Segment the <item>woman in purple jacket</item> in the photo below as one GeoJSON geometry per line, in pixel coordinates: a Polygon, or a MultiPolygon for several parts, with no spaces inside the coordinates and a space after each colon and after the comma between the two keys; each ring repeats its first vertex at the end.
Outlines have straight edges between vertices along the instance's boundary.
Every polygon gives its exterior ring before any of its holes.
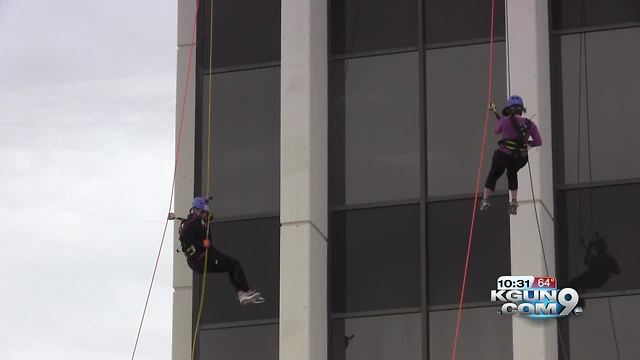
{"type": "Polygon", "coordinates": [[[497,148],[493,154],[491,167],[485,184],[484,195],[480,207],[481,211],[488,209],[491,205],[489,199],[495,190],[496,182],[506,170],[511,199],[508,212],[514,216],[517,212],[518,203],[517,199],[518,179],[517,172],[528,163],[528,148],[542,145],[542,140],[536,125],[529,119],[522,116],[525,111],[523,100],[520,96],[514,95],[508,98],[507,105],[496,125],[494,132],[502,136],[497,148]]]}

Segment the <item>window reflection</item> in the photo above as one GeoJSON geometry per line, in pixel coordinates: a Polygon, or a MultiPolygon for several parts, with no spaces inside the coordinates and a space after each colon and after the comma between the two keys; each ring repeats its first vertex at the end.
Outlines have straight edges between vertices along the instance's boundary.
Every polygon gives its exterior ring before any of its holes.
{"type": "MultiPolygon", "coordinates": [[[[269,218],[234,222],[216,223],[212,224],[212,243],[218,250],[239,260],[245,272],[250,286],[260,291],[266,299],[265,303],[254,306],[241,306],[238,301],[236,293],[225,274],[208,274],[204,309],[202,317],[202,324],[234,322],[262,319],[277,319],[279,315],[279,275],[280,241],[279,217],[269,218]]],[[[195,275],[194,290],[194,304],[198,304],[199,277],[195,275]]]]}
{"type": "Polygon", "coordinates": [[[333,54],[346,54],[412,47],[417,47],[418,23],[417,8],[418,0],[331,0],[331,18],[332,50],[333,54]]]}
{"type": "MultiPolygon", "coordinates": [[[[280,175],[280,72],[278,67],[227,73],[214,75],[212,83],[213,92],[211,140],[207,138],[208,122],[208,76],[203,79],[201,120],[202,129],[200,141],[202,184],[206,182],[208,168],[211,193],[214,198],[213,205],[213,213],[218,217],[261,214],[279,211],[280,175]],[[207,146],[211,142],[210,154],[211,164],[207,166],[207,146]]],[[[206,190],[203,184],[202,193],[206,190]]]]}
{"type": "MultiPolygon", "coordinates": [[[[457,359],[478,359],[513,360],[512,337],[512,316],[500,315],[496,313],[498,307],[490,307],[488,308],[468,309],[464,310],[464,327],[460,334],[457,350],[457,359]]],[[[451,356],[456,324],[457,310],[429,312],[429,327],[430,359],[449,359],[451,356]]]]}
{"type": "Polygon", "coordinates": [[[331,80],[331,108],[330,119],[331,135],[330,158],[332,183],[330,189],[331,203],[335,205],[354,204],[396,200],[415,199],[420,196],[420,174],[418,101],[417,54],[414,52],[333,62],[331,80]]]}
{"type": "Polygon", "coordinates": [[[278,325],[267,325],[265,326],[256,326],[232,328],[209,330],[203,330],[200,332],[199,349],[199,359],[203,360],[207,359],[224,360],[256,359],[265,360],[278,360],[279,356],[279,343],[278,325]]]}
{"type": "Polygon", "coordinates": [[[415,307],[420,306],[420,266],[419,205],[402,206],[357,210],[335,213],[332,218],[331,254],[332,313],[354,312],[415,307]]]}
{"type": "MultiPolygon", "coordinates": [[[[469,232],[469,228],[473,199],[430,203],[428,209],[428,251],[429,305],[455,304],[459,301],[461,280],[463,276],[469,232]]],[[[494,198],[492,209],[476,218],[475,243],[483,244],[473,248],[473,255],[470,260],[469,275],[465,298],[466,302],[483,302],[488,300],[488,289],[494,288],[497,277],[510,273],[510,243],[508,205],[507,196],[498,196],[494,198]]]]}
{"type": "Polygon", "coordinates": [[[562,36],[560,40],[562,85],[562,117],[563,128],[559,132],[563,133],[564,171],[565,184],[570,184],[629,179],[640,179],[640,166],[634,166],[637,162],[634,152],[628,150],[636,140],[636,134],[640,133],[640,122],[636,121],[637,115],[637,105],[640,101],[640,94],[637,90],[637,85],[640,81],[640,27],[628,29],[597,32],[562,36]]]}
{"type": "Polygon", "coordinates": [[[332,348],[332,360],[389,360],[393,359],[412,360],[421,359],[421,314],[392,315],[348,319],[332,320],[332,326],[333,341],[332,348]]]}
{"type": "Polygon", "coordinates": [[[565,337],[565,342],[570,347],[570,360],[636,359],[640,353],[640,343],[637,336],[637,325],[640,321],[640,296],[623,296],[610,298],[588,299],[589,304],[581,316],[570,316],[560,320],[565,329],[568,323],[568,333],[562,333],[565,337]]]}
{"type": "MultiPolygon", "coordinates": [[[[482,138],[482,122],[487,111],[487,68],[489,45],[484,44],[452,48],[428,50],[426,54],[426,87],[427,134],[428,196],[433,197],[474,193],[475,185],[475,173],[477,169],[482,138]]],[[[505,48],[504,43],[496,43],[494,51],[494,89],[493,98],[499,104],[506,100],[506,81],[505,48]]],[[[499,139],[490,132],[487,144],[490,149],[499,139]]],[[[485,165],[490,163],[492,151],[485,151],[485,165]]],[[[499,183],[499,187],[506,188],[506,184],[499,183]]],[[[490,128],[495,120],[490,118],[490,128]]]]}
{"type": "Polygon", "coordinates": [[[640,263],[637,259],[640,252],[640,244],[637,240],[640,229],[635,203],[640,202],[640,183],[631,185],[614,186],[575,190],[560,191],[558,204],[559,224],[557,238],[559,245],[559,265],[562,275],[561,280],[566,284],[573,279],[578,281],[590,292],[597,291],[612,291],[640,289],[640,279],[636,274],[640,273],[640,263]],[[607,251],[587,264],[585,260],[593,259],[597,252],[596,244],[607,251]],[[582,277],[586,272],[588,279],[582,277]]]}
{"type": "Polygon", "coordinates": [[[199,36],[202,50],[200,52],[201,57],[200,62],[201,66],[205,68],[209,66],[210,22],[210,8],[212,2],[214,6],[213,55],[212,59],[214,68],[248,65],[280,61],[280,46],[281,4],[280,0],[240,0],[228,1],[202,0],[201,14],[202,22],[199,36]]]}

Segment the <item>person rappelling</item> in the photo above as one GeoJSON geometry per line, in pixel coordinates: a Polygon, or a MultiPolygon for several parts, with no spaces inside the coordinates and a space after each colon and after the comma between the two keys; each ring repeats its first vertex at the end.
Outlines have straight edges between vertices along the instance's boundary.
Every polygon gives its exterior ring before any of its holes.
{"type": "Polygon", "coordinates": [[[246,276],[239,261],[234,258],[224,254],[211,245],[211,233],[209,223],[212,217],[211,216],[209,205],[209,199],[202,197],[195,197],[192,202],[192,206],[186,219],[181,219],[181,224],[179,230],[179,237],[181,244],[181,249],[185,256],[189,267],[196,273],[201,274],[205,271],[205,258],[207,258],[206,269],[207,273],[227,273],[232,284],[237,292],[238,299],[241,305],[262,303],[265,301],[260,292],[250,289],[246,276]],[[208,255],[205,257],[205,252],[208,248],[208,255]]]}
{"type": "Polygon", "coordinates": [[[513,215],[517,214],[518,203],[517,199],[518,183],[517,172],[528,163],[528,148],[542,146],[542,140],[536,125],[532,120],[522,116],[526,111],[523,100],[520,96],[513,95],[508,98],[506,106],[499,117],[494,130],[494,134],[501,135],[502,139],[498,142],[498,146],[493,155],[490,170],[485,183],[484,193],[480,208],[481,212],[489,209],[491,205],[490,198],[495,190],[496,183],[506,170],[511,199],[508,212],[513,215]]]}

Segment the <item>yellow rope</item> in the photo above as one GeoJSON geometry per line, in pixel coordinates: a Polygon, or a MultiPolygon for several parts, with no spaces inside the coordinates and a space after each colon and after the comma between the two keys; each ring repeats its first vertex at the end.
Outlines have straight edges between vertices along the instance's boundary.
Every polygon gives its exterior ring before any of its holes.
{"type": "Polygon", "coordinates": [[[201,287],[201,291],[199,304],[199,308],[194,332],[191,355],[191,360],[195,360],[195,350],[200,322],[202,313],[205,295],[207,272],[208,253],[208,249],[205,249],[203,278],[201,287]]]}
{"type": "MultiPolygon", "coordinates": [[[[208,200],[210,196],[211,164],[211,144],[212,104],[212,82],[213,74],[209,72],[208,86],[208,106],[207,147],[207,167],[206,196],[208,200]]],[[[199,328],[202,315],[205,296],[207,274],[208,262],[208,255],[209,249],[205,247],[204,265],[200,295],[199,306],[193,337],[191,356],[191,360],[195,360],[196,346],[199,332],[199,328]]],[[[209,71],[212,69],[213,32],[213,0],[210,0],[210,23],[209,46],[209,71]]],[[[210,216],[206,220],[206,238],[209,237],[210,216]]]]}

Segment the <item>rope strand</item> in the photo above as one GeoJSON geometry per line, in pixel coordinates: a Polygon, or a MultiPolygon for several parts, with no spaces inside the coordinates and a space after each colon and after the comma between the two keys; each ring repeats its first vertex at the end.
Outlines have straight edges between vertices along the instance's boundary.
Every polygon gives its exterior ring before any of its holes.
{"type": "MultiPolygon", "coordinates": [[[[460,299],[458,307],[455,333],[451,358],[452,360],[456,360],[457,349],[461,327],[462,311],[466,286],[473,239],[477,208],[478,206],[478,196],[480,189],[480,181],[483,167],[485,150],[487,137],[488,121],[490,116],[489,111],[486,111],[483,123],[483,133],[480,152],[480,158],[476,176],[476,181],[471,223],[470,225],[465,264],[462,282],[460,299]]],[[[491,0],[490,40],[489,49],[487,98],[486,105],[491,103],[493,87],[493,61],[494,39],[495,7],[495,0],[491,0]]]]}
{"type": "MultiPolygon", "coordinates": [[[[193,50],[196,46],[191,46],[189,52],[186,81],[183,96],[177,140],[173,175],[168,212],[171,212],[173,205],[173,201],[176,185],[176,180],[182,139],[187,95],[188,93],[190,76],[192,69],[193,50]]],[[[131,359],[134,360],[137,349],[148,306],[149,301],[156,275],[159,262],[169,223],[169,219],[167,217],[165,224],[157,254],[153,271],[141,318],[132,352],[131,359]]],[[[194,43],[196,38],[197,20],[199,0],[196,0],[196,8],[194,17],[191,43],[194,43]]]]}
{"type": "MultiPolygon", "coordinates": [[[[207,117],[208,121],[207,132],[207,158],[206,193],[206,198],[210,200],[211,176],[211,157],[212,159],[211,148],[212,118],[212,82],[213,74],[209,74],[208,79],[208,108],[207,117]]],[[[208,272],[208,261],[209,249],[205,247],[204,264],[200,293],[199,308],[193,333],[193,338],[191,360],[195,360],[196,347],[201,319],[203,311],[203,306],[205,299],[207,274],[208,272]]],[[[209,49],[209,70],[213,69],[213,48],[214,6],[214,0],[209,1],[210,7],[209,18],[210,16],[209,49]]],[[[208,218],[206,222],[206,238],[210,240],[210,219],[208,218]]],[[[211,246],[211,241],[208,242],[211,246]]],[[[212,211],[210,206],[210,211],[212,211]]]]}

